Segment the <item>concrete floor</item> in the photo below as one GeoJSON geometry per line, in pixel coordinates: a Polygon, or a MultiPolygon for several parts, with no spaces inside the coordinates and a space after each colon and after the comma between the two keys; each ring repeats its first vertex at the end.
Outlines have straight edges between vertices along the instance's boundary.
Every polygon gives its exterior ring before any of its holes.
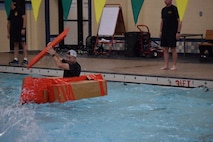
{"type": "MultiPolygon", "coordinates": [[[[204,63],[200,63],[198,55],[187,55],[184,57],[180,54],[177,65],[177,70],[173,71],[169,70],[163,70],[159,69],[163,66],[163,57],[152,58],[150,57],[126,57],[122,55],[112,55],[109,57],[102,55],[96,55],[98,56],[83,54],[79,54],[77,59],[81,66],[83,71],[93,71],[97,72],[116,73],[151,76],[166,77],[184,78],[191,79],[195,79],[208,80],[213,81],[213,62],[204,63]]],[[[50,56],[46,55],[42,59],[32,67],[39,68],[48,68],[53,69],[57,68],[54,62],[50,56]]],[[[0,65],[8,65],[8,62],[13,59],[13,53],[0,53],[1,60],[0,61],[0,65]]],[[[32,52],[29,56],[29,61],[37,54],[32,52]]],[[[20,55],[20,59],[23,57],[20,55]]]]}

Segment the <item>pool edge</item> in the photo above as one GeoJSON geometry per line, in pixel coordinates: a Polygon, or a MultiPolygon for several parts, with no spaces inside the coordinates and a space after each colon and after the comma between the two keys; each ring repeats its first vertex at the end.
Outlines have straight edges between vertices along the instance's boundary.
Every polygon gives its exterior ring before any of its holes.
{"type": "MultiPolygon", "coordinates": [[[[82,71],[81,75],[88,74],[93,74],[99,73],[103,74],[104,78],[108,81],[125,82],[143,84],[148,84],[166,86],[179,87],[192,88],[197,87],[201,87],[213,88],[213,80],[202,79],[186,78],[176,77],[156,76],[152,76],[131,74],[113,73],[106,72],[88,71],[82,71]]],[[[28,70],[26,67],[20,66],[12,66],[0,65],[0,72],[7,73],[29,74],[37,74],[47,76],[55,76],[57,77],[62,76],[63,72],[62,70],[58,69],[35,68],[32,68],[28,70]]]]}

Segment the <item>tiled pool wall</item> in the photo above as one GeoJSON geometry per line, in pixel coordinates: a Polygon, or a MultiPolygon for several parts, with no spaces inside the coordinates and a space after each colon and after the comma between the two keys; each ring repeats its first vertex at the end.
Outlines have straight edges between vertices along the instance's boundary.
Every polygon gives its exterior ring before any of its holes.
{"type": "MultiPolygon", "coordinates": [[[[199,53],[199,48],[198,46],[200,42],[201,44],[201,39],[192,39],[194,40],[190,39],[192,40],[188,39],[190,40],[186,39],[188,40],[185,43],[185,53],[199,53]]],[[[125,50],[125,44],[124,40],[115,40],[113,44],[113,50],[125,50]]],[[[176,48],[178,53],[184,53],[184,44],[183,40],[181,40],[177,42],[177,48],[176,48]]],[[[108,50],[109,48],[110,50],[110,44],[103,44],[104,49],[108,50]]],[[[158,46],[156,45],[161,43],[159,41],[156,41],[156,43],[151,41],[151,45],[154,46],[158,46]]],[[[155,40],[154,38],[153,40],[155,40]]]]}

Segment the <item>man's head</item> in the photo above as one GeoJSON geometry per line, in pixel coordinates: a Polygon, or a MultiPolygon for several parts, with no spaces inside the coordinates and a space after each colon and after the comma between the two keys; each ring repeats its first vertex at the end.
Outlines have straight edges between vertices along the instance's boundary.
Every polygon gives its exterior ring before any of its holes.
{"type": "Polygon", "coordinates": [[[74,50],[70,50],[67,52],[66,59],[66,60],[72,63],[75,63],[76,61],[77,56],[77,52],[74,50]]]}
{"type": "Polygon", "coordinates": [[[17,3],[17,0],[12,0],[12,5],[13,3],[16,7],[17,3]]]}
{"type": "Polygon", "coordinates": [[[11,9],[14,9],[17,5],[17,0],[12,0],[11,5],[11,9]]]}
{"type": "Polygon", "coordinates": [[[66,53],[69,55],[76,58],[77,56],[77,54],[75,50],[70,50],[66,53]]]}
{"type": "Polygon", "coordinates": [[[172,4],[172,0],[164,0],[166,5],[169,6],[172,4]]]}

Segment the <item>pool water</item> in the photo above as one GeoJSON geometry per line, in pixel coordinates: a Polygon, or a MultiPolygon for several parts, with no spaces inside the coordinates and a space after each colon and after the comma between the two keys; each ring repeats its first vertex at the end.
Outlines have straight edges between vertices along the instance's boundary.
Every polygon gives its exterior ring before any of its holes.
{"type": "Polygon", "coordinates": [[[213,141],[213,90],[205,88],[195,88],[191,89],[181,88],[173,88],[158,86],[139,84],[133,84],[114,82],[108,82],[108,95],[106,96],[67,102],[66,103],[36,104],[18,105],[21,91],[22,79],[28,75],[0,73],[0,142],[62,142],[60,141],[68,142],[72,141],[79,142],[161,142],[208,142],[213,141]]]}

